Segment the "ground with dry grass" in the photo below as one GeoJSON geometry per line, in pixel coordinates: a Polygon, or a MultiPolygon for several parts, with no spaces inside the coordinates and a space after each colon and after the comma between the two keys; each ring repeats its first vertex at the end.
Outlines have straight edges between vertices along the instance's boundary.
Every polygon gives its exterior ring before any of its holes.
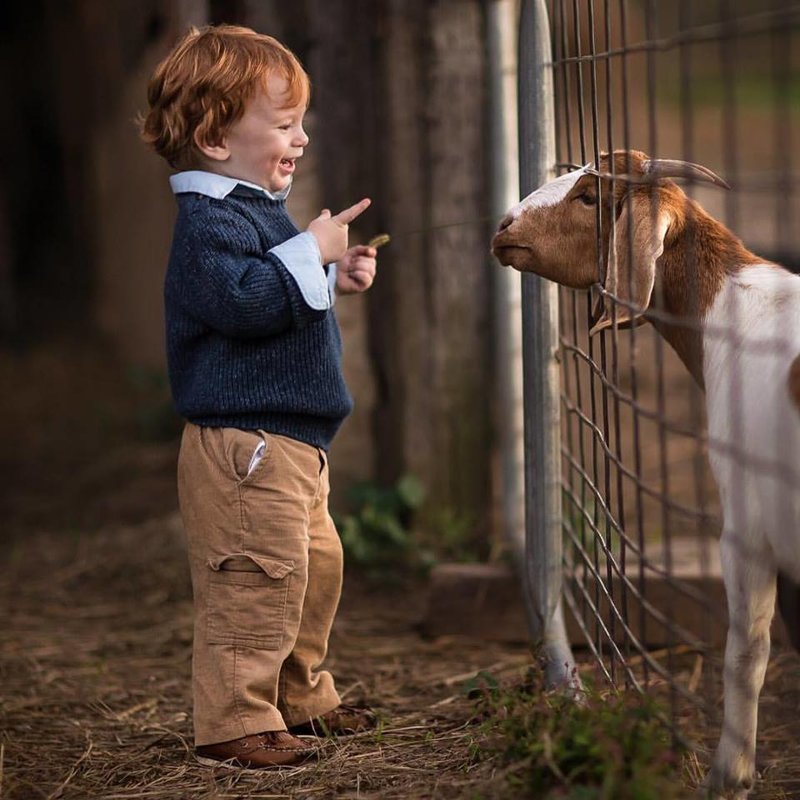
{"type": "MultiPolygon", "coordinates": [[[[324,744],[319,763],[272,773],[257,774],[200,767],[192,757],[190,702],[191,599],[179,522],[174,513],[140,525],[108,528],[83,535],[41,533],[16,542],[5,556],[0,588],[4,625],[0,633],[2,700],[2,774],[0,796],[6,800],[42,798],[388,798],[507,798],[527,796],[503,781],[508,768],[484,748],[490,732],[473,722],[475,706],[464,694],[464,685],[480,669],[502,681],[517,682],[530,659],[523,645],[497,644],[456,637],[425,640],[416,629],[426,601],[424,584],[414,583],[392,588],[370,586],[355,578],[350,579],[332,641],[330,664],[346,699],[372,703],[383,717],[379,731],[324,744]]],[[[780,653],[772,662],[763,704],[760,763],[764,777],[757,798],[800,798],[796,712],[800,698],[800,668],[794,655],[780,653]]],[[[687,761],[682,778],[690,782],[699,778],[707,751],[687,761]]],[[[714,732],[696,728],[698,716],[688,715],[687,720],[710,746],[714,732]]]]}
{"type": "Polygon", "coordinates": [[[364,700],[376,706],[384,719],[378,732],[325,744],[319,764],[262,775],[201,767],[192,758],[190,703],[191,599],[178,520],[174,515],[141,525],[100,531],[83,537],[39,535],[15,545],[0,585],[6,623],[1,634],[3,658],[0,668],[4,762],[2,797],[17,800],[32,798],[378,797],[383,798],[468,797],[491,788],[492,764],[474,760],[472,707],[460,687],[476,670],[513,671],[528,659],[524,647],[492,645],[470,640],[423,641],[414,628],[424,605],[424,587],[414,584],[392,590],[350,583],[333,637],[330,663],[346,699],[364,700]]]}

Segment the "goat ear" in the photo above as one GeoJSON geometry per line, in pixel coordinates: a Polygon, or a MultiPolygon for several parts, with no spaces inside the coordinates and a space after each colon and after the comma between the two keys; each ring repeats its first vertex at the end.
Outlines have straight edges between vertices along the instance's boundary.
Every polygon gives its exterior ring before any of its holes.
{"type": "Polygon", "coordinates": [[[623,209],[611,233],[612,240],[609,245],[609,262],[607,266],[601,315],[590,331],[590,335],[612,326],[615,320],[618,326],[641,325],[642,317],[649,305],[655,282],[655,265],[664,248],[664,239],[672,219],[671,214],[649,193],[628,194],[623,200],[623,209]]]}

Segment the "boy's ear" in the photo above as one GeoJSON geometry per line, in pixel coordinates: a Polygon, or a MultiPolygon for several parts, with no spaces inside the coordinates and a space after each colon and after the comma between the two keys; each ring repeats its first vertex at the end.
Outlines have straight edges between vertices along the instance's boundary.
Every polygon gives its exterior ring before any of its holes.
{"type": "Polygon", "coordinates": [[[230,156],[230,151],[227,145],[227,141],[224,137],[218,142],[211,144],[200,136],[200,132],[198,130],[194,135],[195,144],[200,151],[205,157],[215,161],[226,161],[230,156]]]}

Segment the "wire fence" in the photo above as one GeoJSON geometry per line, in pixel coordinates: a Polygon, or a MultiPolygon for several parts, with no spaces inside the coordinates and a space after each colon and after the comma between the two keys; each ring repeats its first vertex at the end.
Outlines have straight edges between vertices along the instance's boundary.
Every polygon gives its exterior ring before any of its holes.
{"type": "MultiPolygon", "coordinates": [[[[605,677],[614,684],[648,688],[658,684],[668,691],[675,730],[687,705],[705,709],[719,697],[714,661],[725,639],[725,602],[719,564],[720,502],[708,464],[709,441],[703,393],[682,362],[651,324],[589,336],[599,294],[559,289],[559,349],[561,388],[561,487],[564,597],[571,640],[585,643],[605,677]]],[[[728,180],[731,192],[689,183],[685,193],[741,237],[748,249],[797,271],[800,267],[800,159],[796,155],[800,141],[800,3],[775,0],[768,4],[735,0],[658,2],[651,0],[547,0],[553,61],[556,156],[558,174],[599,160],[601,153],[622,149],[704,164],[728,180]]],[[[598,247],[598,275],[603,275],[602,247],[598,247]]]]}

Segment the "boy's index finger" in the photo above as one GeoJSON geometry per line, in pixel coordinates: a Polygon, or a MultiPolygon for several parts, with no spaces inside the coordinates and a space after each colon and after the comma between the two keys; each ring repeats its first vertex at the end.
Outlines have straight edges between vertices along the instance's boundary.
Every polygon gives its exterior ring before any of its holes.
{"type": "Polygon", "coordinates": [[[349,224],[368,208],[371,203],[370,198],[365,198],[360,201],[349,208],[342,211],[335,215],[334,219],[341,224],[349,224]]]}

